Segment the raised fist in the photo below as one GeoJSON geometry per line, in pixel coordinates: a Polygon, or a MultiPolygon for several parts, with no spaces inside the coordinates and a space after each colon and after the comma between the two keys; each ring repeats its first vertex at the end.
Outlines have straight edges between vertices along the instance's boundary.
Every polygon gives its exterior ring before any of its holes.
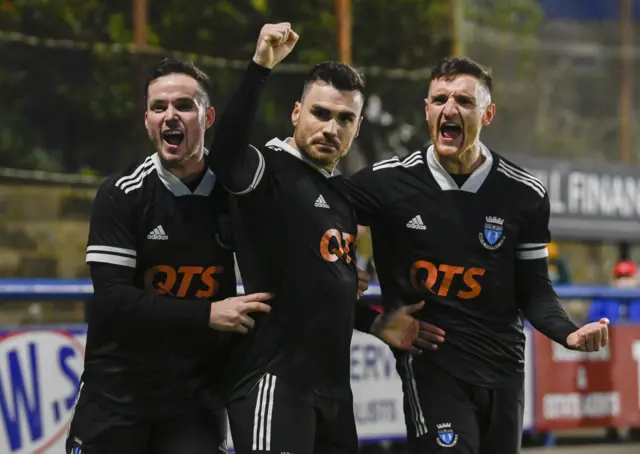
{"type": "Polygon", "coordinates": [[[291,24],[286,22],[275,24],[265,24],[261,30],[253,60],[256,64],[270,69],[274,67],[286,57],[293,49],[299,37],[291,28],[291,24]]]}

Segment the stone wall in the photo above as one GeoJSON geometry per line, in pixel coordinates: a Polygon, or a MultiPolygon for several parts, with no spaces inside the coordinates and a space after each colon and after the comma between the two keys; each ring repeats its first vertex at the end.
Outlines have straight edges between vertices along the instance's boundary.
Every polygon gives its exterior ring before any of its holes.
{"type": "MultiPolygon", "coordinates": [[[[97,186],[88,185],[0,182],[0,278],[88,278],[88,268],[84,261],[91,207],[97,186]]],[[[0,306],[0,325],[48,322],[73,322],[82,321],[84,312],[83,303],[75,301],[13,302],[1,301],[0,306]]]]}

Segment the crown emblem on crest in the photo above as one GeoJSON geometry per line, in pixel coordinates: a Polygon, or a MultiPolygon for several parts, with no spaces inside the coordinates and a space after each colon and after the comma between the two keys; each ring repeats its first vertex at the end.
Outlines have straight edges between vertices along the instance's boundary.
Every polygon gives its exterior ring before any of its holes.
{"type": "Polygon", "coordinates": [[[501,218],[493,216],[487,216],[486,218],[486,222],[489,223],[496,224],[502,226],[504,222],[505,221],[501,218]]]}
{"type": "Polygon", "coordinates": [[[451,428],[451,423],[440,423],[442,424],[437,424],[437,429],[439,430],[443,429],[447,429],[451,428]]]}

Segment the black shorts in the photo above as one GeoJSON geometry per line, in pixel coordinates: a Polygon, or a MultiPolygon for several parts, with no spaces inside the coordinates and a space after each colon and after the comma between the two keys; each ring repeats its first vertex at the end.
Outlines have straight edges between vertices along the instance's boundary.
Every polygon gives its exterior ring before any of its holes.
{"type": "Polygon", "coordinates": [[[82,393],[76,406],[66,442],[66,454],[176,454],[208,454],[226,452],[227,421],[225,411],[197,410],[174,417],[160,420],[146,421],[118,414],[108,411],[82,393]]]}
{"type": "Polygon", "coordinates": [[[498,388],[489,388],[469,384],[449,374],[440,368],[422,359],[413,359],[411,355],[403,354],[398,356],[398,371],[402,379],[404,398],[404,411],[407,428],[409,454],[433,454],[437,453],[458,454],[519,454],[521,445],[524,398],[524,381],[511,385],[498,388]]]}
{"type": "Polygon", "coordinates": [[[283,381],[267,373],[254,388],[247,397],[232,401],[228,406],[229,422],[234,449],[237,454],[262,453],[324,454],[354,454],[358,452],[358,443],[352,402],[340,402],[302,396],[283,381]]]}

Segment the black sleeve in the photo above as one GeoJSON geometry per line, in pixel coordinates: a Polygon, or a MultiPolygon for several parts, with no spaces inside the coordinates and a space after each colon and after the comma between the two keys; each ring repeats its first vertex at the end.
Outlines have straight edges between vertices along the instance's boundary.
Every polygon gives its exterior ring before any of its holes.
{"type": "Polygon", "coordinates": [[[548,273],[547,252],[546,246],[550,239],[549,225],[550,209],[548,196],[546,195],[523,225],[519,237],[516,253],[515,275],[516,283],[516,296],[522,307],[524,315],[536,329],[554,341],[566,347],[566,337],[579,328],[570,320],[551,284],[548,273]]]}
{"type": "Polygon", "coordinates": [[[139,289],[133,285],[135,270],[127,267],[94,262],[90,267],[94,290],[94,298],[91,304],[96,305],[95,310],[102,320],[109,319],[117,322],[118,326],[133,330],[155,330],[165,332],[193,332],[197,330],[210,330],[209,323],[211,302],[197,299],[191,300],[170,298],[158,295],[150,291],[139,289]]]}
{"type": "Polygon", "coordinates": [[[364,333],[371,334],[371,328],[376,318],[381,314],[364,302],[358,301],[356,304],[356,307],[354,319],[354,327],[355,329],[364,333]]]}
{"type": "Polygon", "coordinates": [[[124,192],[114,185],[110,179],[104,182],[98,189],[92,208],[86,257],[86,263],[105,263],[135,269],[137,261],[137,244],[135,236],[134,207],[130,197],[126,197],[124,192]]]}
{"type": "Polygon", "coordinates": [[[98,190],[93,206],[90,223],[86,260],[90,266],[94,289],[94,299],[92,303],[101,316],[114,317],[119,325],[128,324],[135,329],[153,328],[167,331],[202,328],[209,330],[210,302],[203,300],[177,300],[134,287],[134,278],[136,269],[137,249],[134,218],[135,208],[129,198],[108,179],[98,190]]]}
{"type": "Polygon", "coordinates": [[[217,123],[213,141],[206,159],[208,165],[229,192],[236,194],[247,194],[256,188],[262,179],[265,169],[265,159],[261,152],[249,143],[251,128],[258,106],[259,96],[271,70],[258,65],[252,61],[249,65],[242,81],[217,123]]]}
{"type": "Polygon", "coordinates": [[[356,212],[359,225],[371,226],[376,220],[383,210],[383,204],[381,196],[385,191],[380,188],[380,175],[375,172],[375,166],[365,168],[356,173],[346,180],[346,183],[349,188],[351,202],[356,212]]]}

